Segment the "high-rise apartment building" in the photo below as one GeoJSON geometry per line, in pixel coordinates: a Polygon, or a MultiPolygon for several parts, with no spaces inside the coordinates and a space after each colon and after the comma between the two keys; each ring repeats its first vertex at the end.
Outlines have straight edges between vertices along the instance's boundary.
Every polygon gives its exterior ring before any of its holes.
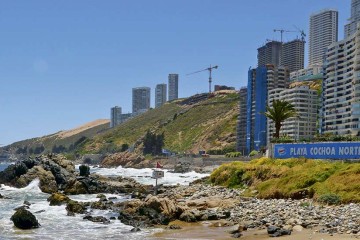
{"type": "MultiPolygon", "coordinates": [[[[269,91],[269,98],[268,103],[270,107],[275,99],[284,100],[288,102],[293,105],[297,113],[297,117],[292,117],[283,122],[282,127],[280,130],[280,135],[285,135],[297,140],[308,139],[306,140],[312,139],[317,132],[317,113],[319,106],[319,97],[316,90],[309,89],[309,86],[297,86],[297,87],[286,89],[277,88],[269,91]]],[[[275,127],[272,120],[268,120],[267,142],[270,142],[275,131],[275,127]]]]}
{"type": "Polygon", "coordinates": [[[305,45],[305,41],[300,39],[296,39],[291,41],[283,43],[282,48],[282,50],[280,62],[280,66],[284,66],[288,68],[290,72],[297,71],[304,68],[304,59],[305,45]]]}
{"type": "Polygon", "coordinates": [[[175,100],[178,99],[178,87],[179,75],[177,74],[169,74],[168,79],[168,97],[169,101],[175,100]]]}
{"type": "Polygon", "coordinates": [[[138,114],[143,113],[149,110],[150,108],[150,88],[148,87],[138,87],[132,89],[132,111],[134,115],[138,114]]]}
{"type": "Polygon", "coordinates": [[[155,90],[155,108],[157,108],[161,106],[166,102],[167,96],[167,85],[165,84],[157,84],[155,90]]]}
{"type": "Polygon", "coordinates": [[[360,54],[360,26],[358,26],[356,32],[345,39],[336,43],[331,44],[327,49],[324,67],[323,96],[323,101],[322,112],[323,116],[322,121],[322,129],[323,133],[332,133],[338,135],[359,135],[360,129],[360,61],[358,57],[360,54]]]}
{"type": "Polygon", "coordinates": [[[320,66],[323,62],[324,55],[327,47],[331,44],[338,41],[338,12],[335,10],[330,10],[326,9],[319,12],[315,13],[310,16],[310,22],[309,45],[309,66],[320,64],[320,66]]]}
{"type": "Polygon", "coordinates": [[[244,156],[247,151],[246,150],[246,130],[247,110],[247,89],[248,88],[244,87],[240,89],[239,94],[239,112],[237,126],[237,143],[236,147],[238,152],[241,152],[244,156]]]}
{"type": "Polygon", "coordinates": [[[288,68],[290,72],[298,70],[304,68],[304,59],[305,41],[300,39],[296,39],[291,41],[283,43],[276,41],[272,41],[268,42],[263,46],[258,49],[258,66],[264,66],[267,64],[271,64],[277,66],[283,66],[288,68]]]}
{"type": "Polygon", "coordinates": [[[114,106],[116,107],[111,108],[110,121],[110,127],[112,128],[116,126],[121,123],[121,120],[122,108],[118,106],[114,106]]]}
{"type": "Polygon", "coordinates": [[[262,67],[266,65],[267,64],[272,64],[276,66],[279,66],[280,64],[281,52],[282,47],[282,43],[277,41],[269,41],[263,46],[257,49],[258,51],[258,56],[257,54],[258,60],[258,67],[262,67]]]}
{"type": "Polygon", "coordinates": [[[359,23],[360,21],[360,0],[352,0],[351,5],[351,16],[348,21],[350,22],[344,26],[344,38],[346,38],[355,33],[357,28],[357,23],[359,23]]]}
{"type": "Polygon", "coordinates": [[[250,153],[253,150],[259,150],[267,145],[266,139],[267,125],[267,119],[263,113],[266,111],[266,107],[268,100],[268,91],[277,88],[287,88],[289,85],[289,70],[284,67],[277,67],[268,63],[268,65],[254,69],[250,69],[248,73],[247,99],[246,142],[246,154],[250,153]]]}

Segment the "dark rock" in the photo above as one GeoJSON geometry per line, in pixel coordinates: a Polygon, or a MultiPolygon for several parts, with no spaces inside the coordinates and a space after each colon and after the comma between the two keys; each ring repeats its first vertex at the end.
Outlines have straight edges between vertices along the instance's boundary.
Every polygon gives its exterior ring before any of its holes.
{"type": "Polygon", "coordinates": [[[176,224],[171,224],[173,225],[168,226],[168,230],[169,229],[175,230],[182,229],[181,226],[180,226],[176,224]]]}
{"type": "Polygon", "coordinates": [[[213,211],[211,211],[207,214],[208,216],[208,220],[217,220],[221,218],[217,215],[217,213],[213,211]]]}
{"type": "Polygon", "coordinates": [[[90,175],[90,167],[86,165],[81,165],[79,166],[80,176],[86,176],[86,177],[90,175]]]}
{"type": "Polygon", "coordinates": [[[82,219],[84,219],[94,222],[108,224],[111,222],[106,218],[102,216],[96,216],[94,217],[89,215],[87,216],[86,216],[82,219]]]}
{"type": "Polygon", "coordinates": [[[270,237],[280,237],[281,235],[280,231],[277,231],[272,234],[269,234],[270,237]]]}
{"type": "Polygon", "coordinates": [[[36,214],[41,213],[46,211],[44,210],[40,210],[35,212],[36,214]]]}
{"type": "Polygon", "coordinates": [[[100,200],[101,201],[94,202],[93,201],[90,205],[91,208],[96,209],[104,210],[108,209],[107,205],[100,200]]]}
{"type": "Polygon", "coordinates": [[[32,213],[25,209],[20,209],[18,210],[17,210],[11,218],[11,219],[16,227],[21,229],[25,229],[38,228],[40,225],[37,220],[35,216],[32,213]]]}
{"type": "Polygon", "coordinates": [[[24,174],[26,174],[26,173],[28,170],[27,166],[22,162],[17,162],[15,165],[15,170],[14,168],[15,174],[18,177],[24,174]]]}
{"type": "Polygon", "coordinates": [[[238,232],[231,235],[233,236],[231,237],[236,238],[240,238],[242,235],[242,233],[238,232]]]}
{"type": "Polygon", "coordinates": [[[173,171],[175,173],[185,173],[191,171],[191,164],[187,162],[181,162],[177,164],[176,164],[173,171]]]}
{"type": "Polygon", "coordinates": [[[138,212],[139,212],[140,215],[146,216],[150,219],[152,224],[156,224],[167,225],[170,221],[169,217],[163,214],[158,212],[154,209],[153,208],[141,207],[138,212]]]}
{"type": "Polygon", "coordinates": [[[133,232],[137,232],[141,231],[141,229],[137,227],[132,228],[130,231],[133,232]]]}
{"type": "Polygon", "coordinates": [[[194,214],[189,211],[186,211],[184,212],[180,215],[179,220],[187,222],[196,222],[196,218],[195,218],[194,214]]]}
{"type": "Polygon", "coordinates": [[[112,216],[111,218],[110,216],[110,220],[116,220],[116,217],[112,216]]]}
{"type": "Polygon", "coordinates": [[[13,210],[17,211],[23,209],[24,210],[29,209],[29,206],[24,205],[19,207],[18,207],[13,210]]]}
{"type": "Polygon", "coordinates": [[[105,195],[103,194],[99,194],[95,197],[97,198],[100,198],[100,201],[107,201],[107,199],[105,195]]]}
{"type": "Polygon", "coordinates": [[[273,234],[278,231],[280,230],[280,228],[276,226],[271,226],[273,225],[267,227],[267,233],[269,234],[273,234]]]}
{"type": "Polygon", "coordinates": [[[281,229],[280,231],[281,235],[291,235],[291,230],[289,229],[281,229]]]}
{"type": "Polygon", "coordinates": [[[29,206],[31,205],[30,202],[29,202],[25,200],[23,203],[24,205],[29,206]]]}
{"type": "Polygon", "coordinates": [[[83,214],[85,212],[86,208],[83,203],[80,203],[76,201],[71,200],[67,203],[66,210],[71,213],[76,213],[83,214]]]}
{"type": "Polygon", "coordinates": [[[0,199],[3,199],[4,198],[0,193],[0,199]]]}
{"type": "Polygon", "coordinates": [[[22,161],[26,166],[29,170],[30,169],[36,165],[36,162],[33,158],[29,157],[29,158],[22,161]]]}

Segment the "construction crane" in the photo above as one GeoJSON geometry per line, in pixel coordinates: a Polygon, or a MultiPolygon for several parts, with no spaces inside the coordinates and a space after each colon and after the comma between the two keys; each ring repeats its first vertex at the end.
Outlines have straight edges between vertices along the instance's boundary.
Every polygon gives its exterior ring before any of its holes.
{"type": "Polygon", "coordinates": [[[296,31],[289,30],[279,29],[275,29],[272,31],[276,32],[280,32],[281,36],[281,43],[283,43],[283,33],[286,32],[298,32],[296,31]]]}
{"type": "Polygon", "coordinates": [[[306,35],[304,31],[304,30],[299,29],[298,27],[294,25],[294,26],[298,31],[299,33],[300,31],[301,39],[301,40],[305,42],[305,39],[306,35]]]}
{"type": "Polygon", "coordinates": [[[213,66],[210,65],[210,67],[205,69],[194,72],[187,74],[187,76],[190,75],[205,71],[209,71],[209,93],[211,93],[211,89],[212,75],[212,71],[213,69],[217,69],[218,67],[217,65],[213,66]]]}

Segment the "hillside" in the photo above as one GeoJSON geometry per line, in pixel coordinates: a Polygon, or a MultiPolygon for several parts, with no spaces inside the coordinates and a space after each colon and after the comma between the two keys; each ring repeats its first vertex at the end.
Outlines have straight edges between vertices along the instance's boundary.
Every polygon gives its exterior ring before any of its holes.
{"type": "Polygon", "coordinates": [[[68,152],[76,148],[77,145],[98,133],[107,130],[109,127],[109,120],[105,119],[100,119],[85,124],[70,130],[60,131],[54,134],[49,135],[25,140],[14,143],[3,148],[13,154],[37,154],[45,152],[53,152],[54,149],[57,152],[68,152]]]}
{"type": "Polygon", "coordinates": [[[205,95],[200,95],[167,103],[159,108],[153,109],[118,126],[112,130],[97,135],[80,146],[77,150],[78,154],[93,153],[107,153],[120,151],[122,145],[127,144],[136,148],[141,144],[141,140],[144,135],[149,130],[158,134],[164,133],[165,137],[165,148],[175,152],[192,152],[196,153],[200,150],[234,148],[236,139],[236,121],[238,113],[238,94],[234,91],[228,92],[218,92],[212,95],[208,100],[205,95]]]}
{"type": "Polygon", "coordinates": [[[142,138],[148,130],[155,133],[160,134],[164,133],[165,139],[165,148],[175,152],[181,152],[196,153],[200,150],[224,149],[233,150],[235,145],[236,137],[236,124],[238,112],[238,94],[234,91],[220,91],[212,94],[209,99],[207,94],[200,94],[184,99],[168,102],[159,108],[152,109],[141,115],[131,119],[124,123],[114,128],[109,129],[109,120],[97,120],[67,131],[63,131],[43,137],[35,138],[17,142],[3,148],[11,153],[24,154],[37,154],[50,152],[61,153],[69,153],[79,155],[94,153],[108,154],[122,151],[123,145],[127,145],[134,148],[136,152],[140,152],[142,145],[142,138]]]}

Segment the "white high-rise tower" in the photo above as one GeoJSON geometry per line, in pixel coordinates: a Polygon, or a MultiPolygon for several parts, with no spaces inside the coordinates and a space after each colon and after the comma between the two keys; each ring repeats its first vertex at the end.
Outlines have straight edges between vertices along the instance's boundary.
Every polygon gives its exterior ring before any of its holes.
{"type": "Polygon", "coordinates": [[[323,63],[323,60],[326,49],[329,45],[338,41],[338,11],[326,9],[319,12],[315,13],[310,16],[310,23],[309,46],[309,65],[311,66],[321,64],[323,63]]]}
{"type": "Polygon", "coordinates": [[[351,16],[349,20],[349,23],[345,25],[344,30],[344,38],[346,38],[355,33],[357,29],[356,27],[358,22],[360,22],[360,0],[352,0],[351,5],[351,16]]]}

